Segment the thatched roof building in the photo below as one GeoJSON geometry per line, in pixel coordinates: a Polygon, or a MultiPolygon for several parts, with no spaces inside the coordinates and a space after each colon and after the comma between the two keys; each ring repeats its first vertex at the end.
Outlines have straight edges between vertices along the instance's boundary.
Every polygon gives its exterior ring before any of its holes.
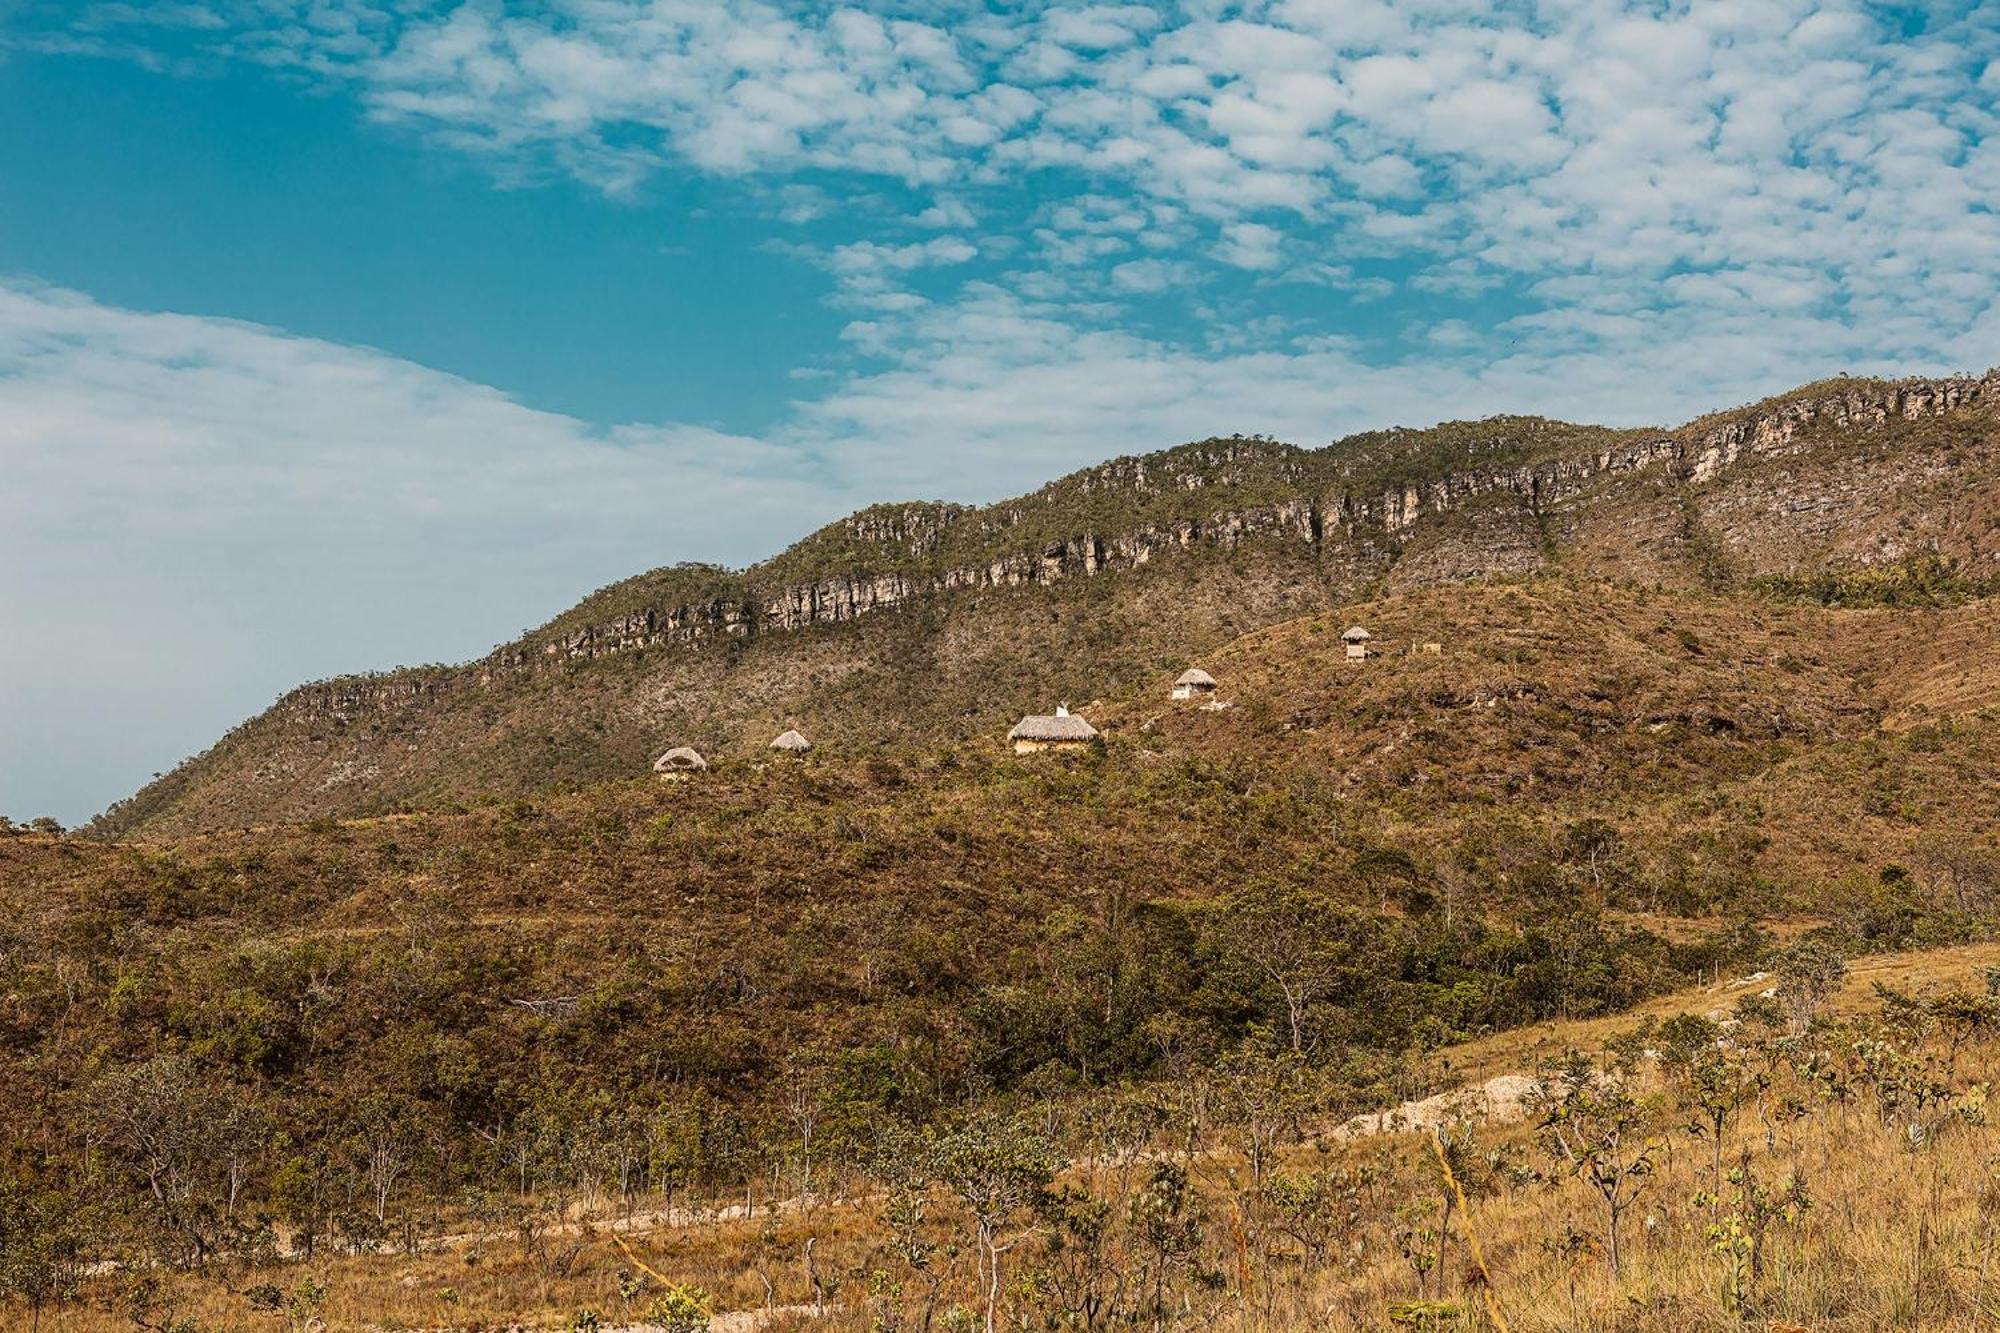
{"type": "Polygon", "coordinates": [[[691,747],[681,746],[669,750],[654,761],[653,768],[656,773],[667,773],[705,771],[709,765],[700,753],[691,747]]]}
{"type": "Polygon", "coordinates": [[[1172,688],[1171,697],[1175,699],[1185,699],[1213,694],[1218,687],[1215,678],[1204,670],[1190,667],[1177,678],[1172,688]]]}
{"type": "Polygon", "coordinates": [[[802,733],[795,729],[788,729],[771,741],[768,748],[795,754],[803,754],[812,749],[812,744],[802,733]]]}
{"type": "Polygon", "coordinates": [[[1027,715],[1008,732],[1008,740],[1012,742],[1017,753],[1028,753],[1045,749],[1074,749],[1086,746],[1099,735],[1097,730],[1081,717],[1070,713],[1066,705],[1059,705],[1054,715],[1027,715]]]}
{"type": "Polygon", "coordinates": [[[1364,658],[1367,654],[1367,646],[1372,637],[1365,628],[1357,625],[1348,628],[1341,637],[1346,647],[1346,656],[1351,659],[1364,658]]]}

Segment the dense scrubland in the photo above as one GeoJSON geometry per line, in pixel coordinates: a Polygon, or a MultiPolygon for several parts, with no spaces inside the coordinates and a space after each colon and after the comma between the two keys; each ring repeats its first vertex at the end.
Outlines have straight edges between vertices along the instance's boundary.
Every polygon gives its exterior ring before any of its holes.
{"type": "MultiPolygon", "coordinates": [[[[11,1277],[16,1299],[79,1321],[107,1302],[158,1326],[278,1324],[241,1293],[325,1281],[335,1322],[557,1323],[587,1306],[616,1321],[674,1296],[608,1239],[619,1216],[664,1224],[732,1202],[754,1216],[631,1235],[653,1268],[733,1309],[802,1303],[885,1328],[1017,1324],[1271,1327],[1494,1319],[1465,1275],[1466,1216],[1437,1193],[1419,1148],[1329,1138],[1342,1119],[1498,1072],[1529,1072],[1549,1051],[1469,1059],[1464,1042],[1590,1018],[1757,970],[1830,976],[1842,957],[1963,945],[1990,935],[2000,872],[1992,825],[1996,736],[1984,666],[1958,650],[1990,632],[1986,603],[1847,611],[1789,599],[1538,578],[1413,591],[1362,608],[1391,643],[1451,624],[1446,651],[1345,662],[1337,619],[1307,616],[1212,654],[1228,708],[1175,707],[1153,691],[1100,702],[1105,743],[1078,756],[1015,758],[993,743],[726,761],[692,781],[625,781],[551,799],[120,845],[22,831],[0,840],[11,1277]],[[965,1213],[985,1192],[1012,1202],[984,1233],[965,1213]]],[[[1482,1223],[1519,1327],[1734,1317],[1708,1298],[1707,1217],[1661,1176],[1620,1241],[1650,1286],[1612,1278],[1597,1197],[1532,1132],[1468,1121],[1447,1144],[1482,1223]],[[1574,1253],[1556,1257],[1528,1233],[1547,1225],[1574,1253]]],[[[1851,1169],[1907,1129],[1900,1110],[1842,1105],[1753,1153],[1751,1190],[1778,1190],[1796,1167],[1851,1169]]],[[[1620,1153],[1660,1139],[1646,1170],[1691,1172],[1701,1146],[1679,1145],[1671,1065],[1619,1048],[1575,1097],[1633,1096],[1620,1153]]],[[[1726,1052],[1764,1077],[1757,1115],[1804,1095],[1796,1059],[1853,1062],[1861,1036],[1751,1009],[1726,1052]]],[[[1788,1250],[1783,1310],[1832,1311],[1839,1250],[1788,1250]]],[[[1936,1064],[1932,1028],[1983,1015],[1984,983],[1967,969],[1956,997],[1901,1037],[1895,1059],[1936,1064]]],[[[1910,1268],[1910,1297],[1948,1325],[1985,1297],[1910,1268]]],[[[1923,1104],[1976,1097],[1979,1018],[1923,1104]]],[[[1950,1154],[1985,1133],[1965,1115],[1903,1151],[1950,1154]]],[[[1949,1189],[1930,1204],[1933,1228],[1960,1227],[1949,1189]]],[[[1773,1248],[1804,1236],[1764,1219],[1773,1248]]]]}

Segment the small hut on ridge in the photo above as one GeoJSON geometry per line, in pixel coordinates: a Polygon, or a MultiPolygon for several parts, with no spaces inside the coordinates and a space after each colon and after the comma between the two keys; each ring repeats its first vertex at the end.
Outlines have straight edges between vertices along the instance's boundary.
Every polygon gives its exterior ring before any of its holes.
{"type": "Polygon", "coordinates": [[[1175,700],[1185,700],[1212,697],[1219,686],[1214,677],[1201,668],[1191,667],[1180,675],[1173,684],[1170,697],[1175,700]]]}

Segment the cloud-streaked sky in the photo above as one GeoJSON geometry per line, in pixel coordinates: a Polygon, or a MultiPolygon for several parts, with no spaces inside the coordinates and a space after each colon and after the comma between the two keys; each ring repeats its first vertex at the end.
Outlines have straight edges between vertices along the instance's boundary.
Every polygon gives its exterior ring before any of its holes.
{"type": "Polygon", "coordinates": [[[1373,426],[1522,410],[1623,424],[1671,422],[1832,373],[1980,370],[2000,359],[2000,16],[1989,1],[1907,8],[1762,0],[1635,4],[1268,0],[1170,5],[766,4],[727,0],[216,0],[0,0],[0,389],[0,813],[84,818],[305,678],[477,654],[613,578],[686,558],[746,563],[862,503],[901,497],[991,500],[1108,456],[1236,430],[1312,443],[1373,426]]]}

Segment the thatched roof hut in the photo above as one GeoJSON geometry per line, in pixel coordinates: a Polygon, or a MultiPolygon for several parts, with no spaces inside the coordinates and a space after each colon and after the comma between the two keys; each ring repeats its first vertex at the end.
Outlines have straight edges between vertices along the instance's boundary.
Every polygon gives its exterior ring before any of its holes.
{"type": "Polygon", "coordinates": [[[656,773],[704,771],[708,768],[708,763],[700,753],[691,747],[681,746],[669,750],[654,761],[653,768],[656,773]]]}
{"type": "Polygon", "coordinates": [[[1350,659],[1358,659],[1366,657],[1368,653],[1368,644],[1372,636],[1365,628],[1356,625],[1348,628],[1341,636],[1346,650],[1346,657],[1350,659]]]}
{"type": "Polygon", "coordinates": [[[795,729],[788,729],[771,741],[768,748],[795,754],[803,754],[812,749],[812,744],[802,733],[795,729]]]}
{"type": "Polygon", "coordinates": [[[1171,694],[1174,699],[1184,699],[1212,694],[1218,687],[1216,679],[1204,670],[1191,667],[1180,675],[1174,683],[1171,694]]]}
{"type": "Polygon", "coordinates": [[[1070,713],[1066,705],[1059,705],[1054,715],[1026,715],[1009,731],[1008,740],[1013,742],[1017,754],[1049,748],[1080,748],[1098,737],[1098,731],[1082,717],[1070,713]]]}

